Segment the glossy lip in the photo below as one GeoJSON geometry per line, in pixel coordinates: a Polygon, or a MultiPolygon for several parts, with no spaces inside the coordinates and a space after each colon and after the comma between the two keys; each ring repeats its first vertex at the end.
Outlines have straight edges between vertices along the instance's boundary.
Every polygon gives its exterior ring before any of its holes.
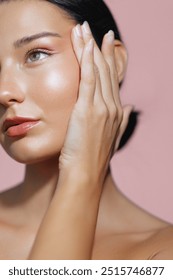
{"type": "Polygon", "coordinates": [[[7,134],[7,135],[12,137],[19,136],[25,134],[26,134],[26,132],[36,124],[40,121],[37,119],[28,118],[22,117],[15,117],[13,118],[7,118],[4,122],[2,128],[3,132],[7,134]]]}

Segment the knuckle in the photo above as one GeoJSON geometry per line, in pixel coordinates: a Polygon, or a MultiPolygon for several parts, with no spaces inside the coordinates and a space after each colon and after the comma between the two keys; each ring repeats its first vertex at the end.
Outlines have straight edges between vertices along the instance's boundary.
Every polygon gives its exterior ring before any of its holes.
{"type": "Polygon", "coordinates": [[[118,109],[117,112],[117,116],[120,124],[122,122],[123,118],[123,113],[122,109],[118,109]]]}
{"type": "Polygon", "coordinates": [[[110,75],[110,67],[108,63],[106,61],[106,70],[110,75]]]}
{"type": "Polygon", "coordinates": [[[88,85],[92,85],[95,84],[95,79],[94,75],[92,75],[88,73],[87,73],[85,74],[84,74],[82,78],[84,83],[88,85]]]}
{"type": "Polygon", "coordinates": [[[100,75],[99,69],[97,65],[94,65],[94,71],[97,76],[101,76],[100,75]]]}
{"type": "Polygon", "coordinates": [[[99,108],[97,110],[97,115],[98,115],[100,119],[107,119],[109,117],[109,113],[108,109],[104,103],[101,107],[100,105],[99,108]]]}
{"type": "Polygon", "coordinates": [[[109,110],[109,112],[110,118],[115,119],[117,116],[117,110],[115,106],[111,106],[109,110]]]}
{"type": "Polygon", "coordinates": [[[109,115],[110,119],[114,120],[114,122],[115,120],[117,124],[120,125],[123,119],[123,114],[122,110],[118,108],[115,106],[111,106],[109,110],[109,115]]]}
{"type": "Polygon", "coordinates": [[[107,72],[105,73],[110,74],[110,68],[107,62],[105,61],[104,60],[102,68],[104,72],[107,72]]]}

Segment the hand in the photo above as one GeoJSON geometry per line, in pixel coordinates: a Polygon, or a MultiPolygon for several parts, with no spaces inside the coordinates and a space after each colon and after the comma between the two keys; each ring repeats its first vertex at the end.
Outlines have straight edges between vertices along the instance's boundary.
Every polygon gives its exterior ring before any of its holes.
{"type": "Polygon", "coordinates": [[[119,88],[114,56],[114,38],[112,32],[106,35],[103,40],[102,51],[99,50],[86,24],[80,28],[79,24],[77,28],[80,36],[76,35],[76,28],[73,29],[72,36],[73,47],[81,68],[81,79],[79,87],[79,95],[70,119],[66,137],[59,160],[60,171],[57,191],[54,195],[48,210],[41,225],[29,259],[62,259],[66,260],[70,259],[78,260],[91,259],[92,255],[99,206],[100,200],[100,196],[112,153],[117,146],[126,127],[132,107],[128,107],[122,108],[119,98],[119,88]]]}
{"type": "Polygon", "coordinates": [[[100,186],[103,184],[108,168],[110,160],[112,155],[118,147],[119,143],[127,125],[129,116],[132,110],[132,106],[122,107],[119,96],[119,84],[114,54],[114,35],[112,31],[108,32],[104,37],[101,52],[95,42],[88,24],[85,22],[83,26],[77,25],[72,32],[72,42],[75,53],[81,68],[81,79],[79,87],[79,95],[70,119],[66,137],[59,160],[60,174],[60,178],[68,178],[66,177],[81,179],[100,186]]]}

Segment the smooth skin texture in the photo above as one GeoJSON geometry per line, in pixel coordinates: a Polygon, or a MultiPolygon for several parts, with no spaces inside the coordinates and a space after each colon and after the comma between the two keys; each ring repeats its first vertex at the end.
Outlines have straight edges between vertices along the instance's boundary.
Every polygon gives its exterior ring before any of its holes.
{"type": "Polygon", "coordinates": [[[15,159],[26,164],[26,171],[23,183],[15,188],[1,194],[0,201],[0,259],[159,259],[173,259],[172,243],[173,230],[171,226],[153,217],[134,205],[121,194],[115,186],[108,168],[111,156],[116,149],[127,124],[129,115],[132,110],[131,106],[122,107],[119,96],[118,84],[122,80],[125,71],[127,58],[124,46],[119,41],[113,40],[112,33],[105,35],[101,52],[97,47],[86,23],[81,27],[67,18],[62,11],[45,1],[29,0],[16,1],[0,4],[0,36],[1,40],[0,59],[0,141],[7,152],[15,159]],[[17,116],[39,118],[39,123],[24,136],[20,138],[8,138],[2,129],[2,124],[5,118],[17,116]],[[56,36],[47,36],[33,40],[19,40],[43,32],[56,33],[56,36]]]}

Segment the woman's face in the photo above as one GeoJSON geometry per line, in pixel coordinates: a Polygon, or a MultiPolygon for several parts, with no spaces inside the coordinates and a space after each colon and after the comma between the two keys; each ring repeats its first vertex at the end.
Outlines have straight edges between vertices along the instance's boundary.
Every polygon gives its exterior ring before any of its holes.
{"type": "Polygon", "coordinates": [[[62,11],[57,7],[49,2],[36,0],[18,0],[2,3],[0,5],[0,142],[9,155],[18,161],[25,163],[31,163],[44,160],[58,155],[63,145],[70,116],[77,98],[79,83],[79,66],[72,47],[71,38],[71,30],[75,23],[65,17],[62,11]],[[17,123],[23,123],[18,126],[11,127],[17,123]]]}

